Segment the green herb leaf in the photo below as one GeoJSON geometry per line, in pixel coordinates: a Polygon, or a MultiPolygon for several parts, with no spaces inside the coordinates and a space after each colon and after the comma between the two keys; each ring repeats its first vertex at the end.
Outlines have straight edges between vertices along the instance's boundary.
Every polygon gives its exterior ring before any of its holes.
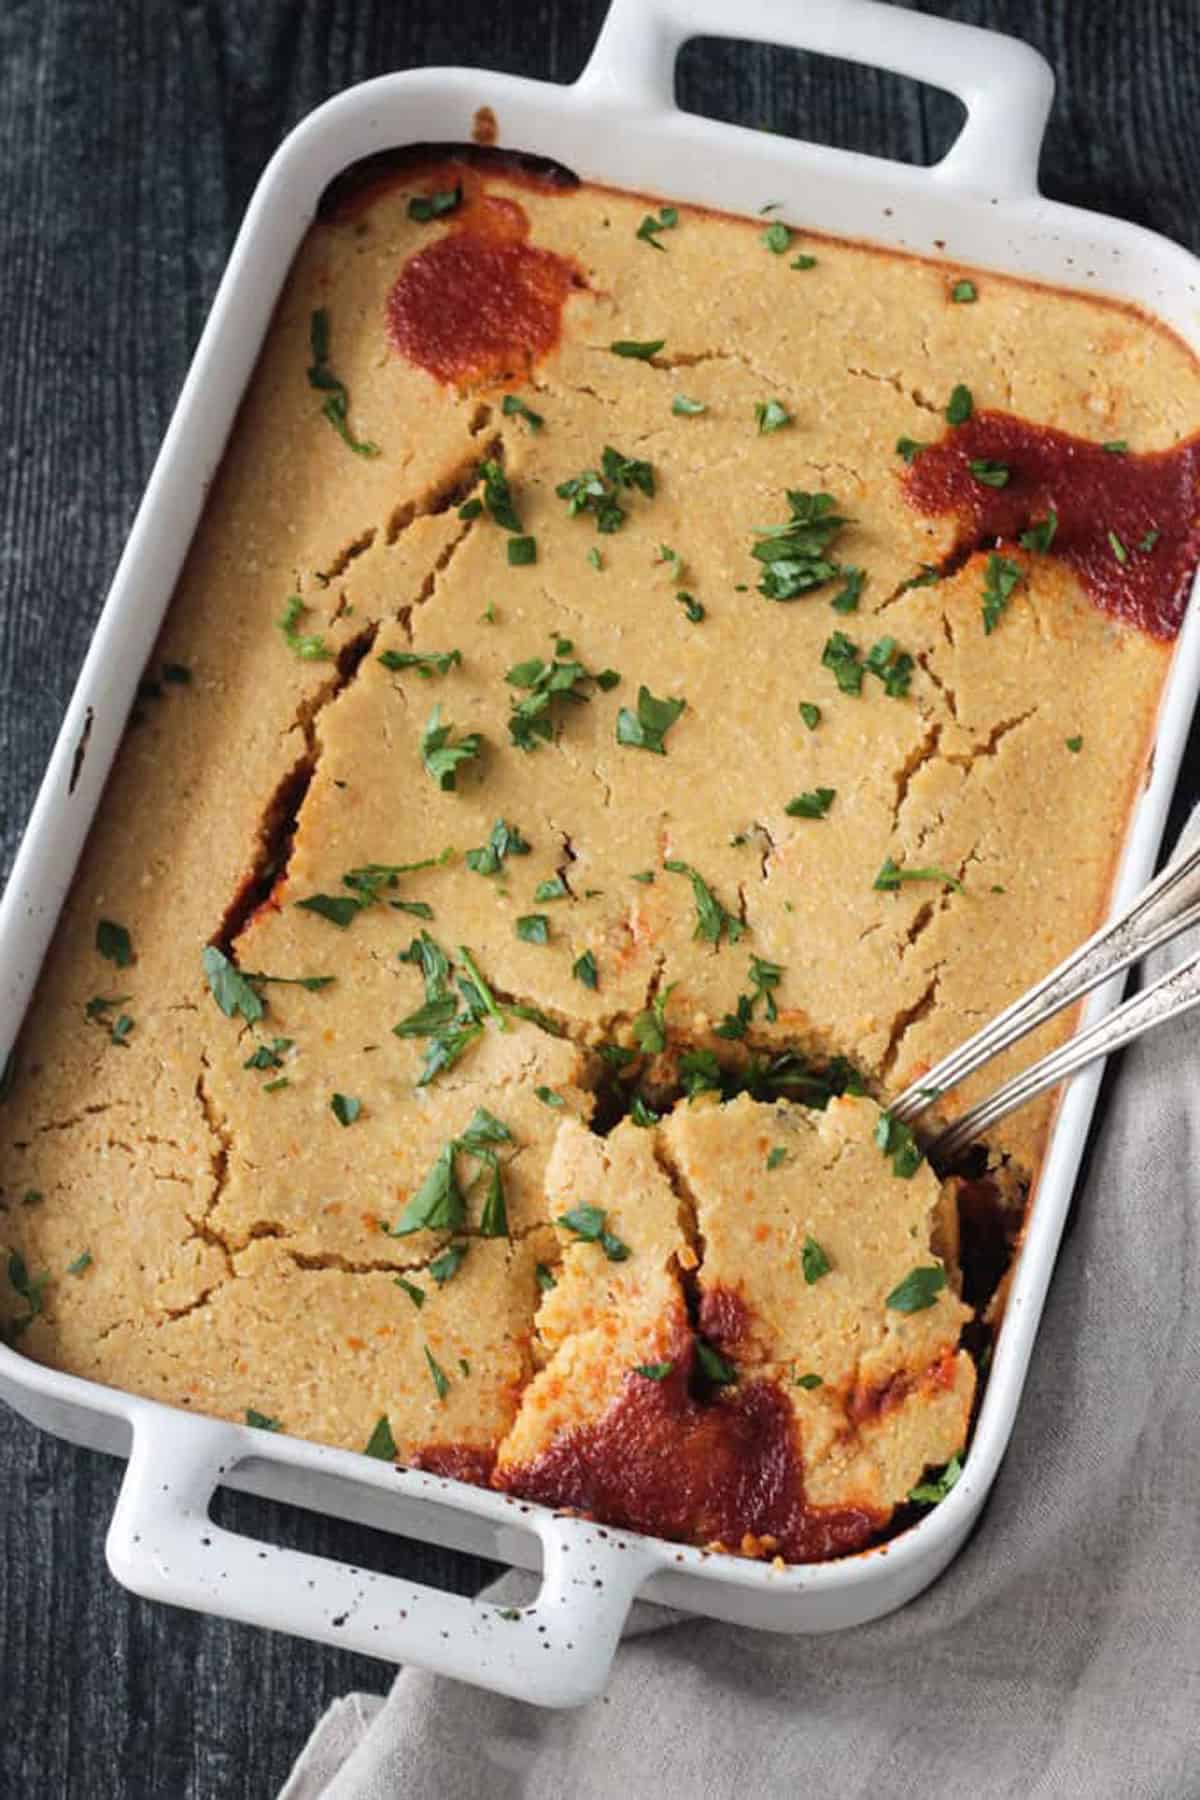
{"type": "Polygon", "coordinates": [[[800,253],[789,264],[790,270],[805,271],[817,266],[817,258],[810,254],[800,253]]]}
{"type": "Polygon", "coordinates": [[[1065,740],[1066,747],[1071,752],[1077,754],[1081,751],[1084,741],[1082,735],[1076,735],[1065,740]]]}
{"type": "Polygon", "coordinates": [[[973,412],[973,399],[970,391],[964,384],[958,384],[953,389],[945,411],[946,420],[952,427],[966,423],[971,417],[973,412]]]}
{"type": "Polygon", "coordinates": [[[809,731],[815,730],[821,719],[821,712],[818,705],[808,702],[800,702],[799,707],[799,712],[802,720],[809,731]]]}
{"type": "Polygon", "coordinates": [[[791,230],[781,222],[774,222],[762,233],[762,243],[774,254],[784,254],[790,246],[792,238],[791,230]]]}
{"type": "Polygon", "coordinates": [[[243,1064],[243,1068],[258,1070],[277,1069],[282,1067],[284,1055],[293,1045],[293,1040],[285,1037],[276,1037],[268,1044],[260,1044],[252,1054],[243,1064]]]}
{"type": "Polygon", "coordinates": [[[756,403],[754,412],[759,434],[764,435],[772,433],[792,423],[792,416],[782,404],[773,398],[764,402],[756,403]]]}
{"type": "Polygon", "coordinates": [[[415,222],[426,223],[454,212],[462,202],[462,184],[456,184],[452,189],[436,191],[428,195],[411,197],[408,204],[408,217],[415,222]]]}
{"type": "Polygon", "coordinates": [[[1109,453],[1118,455],[1127,453],[1129,447],[1127,440],[1114,440],[1105,442],[1102,446],[1103,450],[1109,453]]]}
{"type": "Polygon", "coordinates": [[[469,1246],[466,1242],[455,1242],[437,1257],[430,1261],[428,1267],[429,1273],[441,1288],[456,1275],[466,1258],[469,1246]]]}
{"type": "Polygon", "coordinates": [[[634,1365],[633,1372],[644,1378],[656,1382],[660,1382],[672,1372],[674,1365],[672,1361],[658,1363],[634,1365]]]}
{"type": "Polygon", "coordinates": [[[820,1375],[813,1373],[807,1373],[795,1378],[794,1385],[810,1391],[823,1386],[823,1379],[820,1375]]]}
{"type": "Polygon", "coordinates": [[[544,417],[533,410],[517,394],[509,393],[502,398],[501,410],[503,415],[521,417],[533,431],[540,430],[544,423],[544,417]]]}
{"type": "Polygon", "coordinates": [[[988,557],[982,599],[982,613],[985,635],[989,635],[996,628],[1003,613],[1007,608],[1012,593],[1025,573],[1021,565],[993,551],[988,557]]]}
{"type": "Polygon", "coordinates": [[[427,679],[435,675],[445,676],[452,667],[462,664],[462,654],[457,648],[448,652],[429,652],[423,653],[400,651],[389,649],[380,654],[377,661],[392,672],[410,668],[415,669],[418,674],[427,679]]]}
{"type": "Polygon", "coordinates": [[[863,661],[863,669],[882,681],[886,694],[891,697],[900,698],[907,694],[915,667],[914,659],[907,652],[898,652],[896,640],[889,636],[879,640],[870,647],[863,661]]]}
{"type": "Polygon", "coordinates": [[[785,813],[790,816],[811,819],[822,819],[826,817],[832,802],[836,795],[836,791],[825,787],[799,794],[785,806],[785,813]]]}
{"type": "Polygon", "coordinates": [[[387,1415],[381,1415],[376,1424],[364,1449],[364,1454],[380,1460],[395,1461],[398,1453],[387,1415]]]}
{"type": "Polygon", "coordinates": [[[478,874],[491,877],[497,874],[508,857],[527,855],[532,847],[522,836],[518,827],[507,823],[503,818],[498,818],[493,825],[488,841],[484,846],[467,851],[464,858],[466,866],[478,874]]]}
{"type": "Polygon", "coordinates": [[[257,1023],[264,1016],[265,1008],[263,1000],[246,976],[242,974],[224,953],[215,946],[207,945],[202,952],[202,967],[213,996],[222,1012],[228,1017],[239,1015],[249,1024],[257,1023]]]}
{"type": "Polygon", "coordinates": [[[452,1141],[443,1147],[415,1195],[411,1198],[397,1223],[389,1228],[389,1236],[401,1237],[422,1229],[453,1232],[461,1230],[465,1222],[465,1201],[457,1180],[454,1162],[456,1143],[452,1141]]]}
{"type": "Polygon", "coordinates": [[[607,1230],[605,1224],[606,1214],[602,1209],[588,1205],[580,1205],[559,1216],[554,1222],[573,1233],[576,1241],[599,1244],[608,1260],[614,1262],[626,1260],[630,1254],[629,1247],[607,1230]]]}
{"type": "Polygon", "coordinates": [[[1029,528],[1020,534],[1018,541],[1022,548],[1035,552],[1045,553],[1049,551],[1056,535],[1058,522],[1058,515],[1054,509],[1050,508],[1045,519],[1031,522],[1029,528]]]}
{"type": "Polygon", "coordinates": [[[906,1314],[911,1314],[930,1308],[936,1304],[936,1297],[946,1286],[946,1273],[941,1265],[925,1267],[914,1267],[886,1298],[885,1307],[906,1314]]]}
{"type": "Polygon", "coordinates": [[[830,602],[834,610],[843,614],[857,611],[859,602],[866,580],[866,572],[859,567],[845,566],[840,571],[845,577],[844,585],[830,602]]]}
{"type": "Polygon", "coordinates": [[[977,291],[973,282],[968,279],[962,279],[955,283],[951,291],[951,300],[956,303],[971,303],[977,300],[977,291]]]}
{"type": "Polygon", "coordinates": [[[598,988],[598,971],[594,954],[588,949],[576,959],[572,966],[572,975],[586,987],[594,991],[598,988]]]}
{"type": "Polygon", "coordinates": [[[284,612],[277,624],[288,646],[303,661],[330,660],[331,654],[322,635],[302,635],[297,629],[298,621],[308,610],[299,594],[293,594],[286,599],[284,612]]]}
{"type": "Polygon", "coordinates": [[[402,1289],[418,1310],[423,1306],[426,1298],[425,1290],[415,1283],[402,1276],[396,1276],[394,1284],[402,1289]]]}
{"type": "Polygon", "coordinates": [[[128,967],[134,959],[130,934],[124,926],[109,920],[102,919],[97,922],[95,941],[95,947],[102,956],[120,968],[128,967]]]}
{"type": "Polygon", "coordinates": [[[546,1265],[540,1262],[535,1265],[535,1276],[539,1289],[544,1293],[552,1291],[557,1287],[557,1281],[551,1269],[546,1265]]]}
{"type": "Polygon", "coordinates": [[[839,690],[851,694],[861,694],[864,667],[859,660],[859,649],[842,631],[835,631],[826,642],[822,655],[822,666],[828,668],[834,675],[839,690]]]}
{"type": "Polygon", "coordinates": [[[331,1097],[330,1105],[335,1117],[343,1127],[347,1127],[357,1120],[361,1112],[361,1100],[335,1092],[331,1097]]]}
{"type": "Polygon", "coordinates": [[[706,404],[681,395],[677,395],[673,398],[672,407],[672,413],[677,416],[694,416],[702,414],[707,410],[706,404]]]}
{"type": "Polygon", "coordinates": [[[748,929],[738,915],[730,914],[696,870],[687,864],[676,860],[667,860],[663,866],[670,872],[686,876],[691,881],[696,909],[697,919],[694,935],[697,939],[718,945],[723,932],[730,943],[736,943],[748,929]]]}
{"type": "Polygon", "coordinates": [[[664,250],[665,246],[657,241],[658,234],[668,229],[672,229],[678,224],[678,213],[674,207],[663,207],[657,215],[648,214],[643,218],[635,235],[637,239],[647,242],[655,250],[664,250]]]}
{"type": "Polygon", "coordinates": [[[896,442],[896,451],[910,467],[920,454],[929,447],[927,443],[907,436],[901,436],[896,442]]]}
{"type": "Polygon", "coordinates": [[[455,791],[457,784],[457,769],[462,763],[479,758],[484,740],[479,733],[466,734],[456,743],[452,743],[453,725],[441,723],[441,707],[439,702],[434,708],[422,734],[420,748],[424,766],[442,791],[455,791]]]}
{"type": "Polygon", "coordinates": [[[562,1109],[565,1105],[564,1099],[556,1090],[544,1085],[540,1085],[534,1088],[535,1097],[543,1104],[552,1109],[562,1109]]]}
{"type": "Polygon", "coordinates": [[[637,341],[631,340],[618,340],[610,343],[610,351],[616,355],[637,360],[650,361],[664,346],[666,340],[637,341]]]}
{"type": "Polygon", "coordinates": [[[957,1483],[962,1473],[961,1454],[956,1454],[940,1471],[936,1471],[928,1478],[909,1490],[908,1501],[932,1505],[944,1500],[957,1483]]]}
{"type": "Polygon", "coordinates": [[[960,894],[965,891],[962,881],[957,877],[934,866],[910,869],[900,867],[889,856],[884,862],[872,885],[877,891],[894,891],[899,889],[902,883],[931,881],[944,883],[960,894]]]}
{"type": "Polygon", "coordinates": [[[628,1116],[632,1124],[641,1128],[650,1128],[660,1121],[661,1115],[646,1105],[641,1096],[635,1094],[632,1100],[628,1116]]]}
{"type": "Polygon", "coordinates": [[[694,1341],[696,1359],[703,1374],[716,1385],[728,1385],[736,1380],[736,1371],[733,1365],[722,1356],[702,1338],[696,1337],[694,1341]]]}
{"type": "Polygon", "coordinates": [[[93,1257],[91,1251],[85,1250],[72,1260],[67,1266],[67,1273],[76,1277],[81,1276],[93,1263],[93,1257]]]}
{"type": "Polygon", "coordinates": [[[685,709],[685,699],[656,698],[644,684],[638,690],[636,714],[626,707],[619,708],[616,724],[616,742],[627,747],[636,747],[660,755],[665,755],[664,739],[666,734],[685,709]]]}
{"type": "Polygon", "coordinates": [[[648,1008],[634,1018],[631,1027],[635,1042],[642,1051],[651,1056],[658,1055],[665,1050],[667,1041],[666,1020],[666,1005],[675,984],[671,984],[656,995],[648,1008]]]}
{"type": "Polygon", "coordinates": [[[329,324],[327,310],[320,309],[311,313],[310,340],[312,363],[306,373],[310,386],[327,394],[321,410],[349,448],[357,454],[367,457],[379,456],[379,448],[373,443],[357,440],[350,430],[348,423],[349,395],[345,384],[334,374],[329,365],[329,324]]]}
{"type": "Polygon", "coordinates": [[[507,561],[510,566],[528,566],[536,563],[537,559],[536,538],[527,535],[510,538],[507,545],[507,561]]]}
{"type": "Polygon", "coordinates": [[[322,894],[315,894],[295,903],[298,909],[311,911],[342,929],[347,928],[362,909],[362,902],[354,896],[333,896],[322,894]]]}
{"type": "Polygon", "coordinates": [[[802,1246],[802,1270],[805,1283],[811,1286],[830,1272],[832,1266],[822,1248],[811,1235],[807,1235],[802,1246]]]}
{"type": "Polygon", "coordinates": [[[1129,562],[1129,552],[1115,530],[1108,530],[1107,535],[1107,540],[1117,561],[1123,566],[1129,562]]]}
{"type": "Polygon", "coordinates": [[[1010,478],[1010,472],[1007,465],[985,458],[969,459],[968,468],[973,477],[982,484],[995,488],[1001,488],[1007,485],[1010,478]]]}
{"type": "Polygon", "coordinates": [[[772,1147],[767,1156],[766,1165],[768,1172],[773,1172],[785,1164],[788,1159],[788,1151],[784,1146],[778,1145],[772,1147]]]}
{"type": "Polygon", "coordinates": [[[874,1134],[875,1142],[885,1157],[890,1157],[894,1175],[901,1179],[911,1179],[923,1160],[923,1154],[910,1128],[885,1110],[877,1122],[874,1134]]]}
{"type": "Polygon", "coordinates": [[[520,941],[544,946],[549,940],[549,917],[544,914],[530,914],[518,917],[515,924],[516,935],[520,941]]]}
{"type": "Polygon", "coordinates": [[[849,521],[834,511],[835,502],[830,494],[787,489],[791,518],[782,524],[754,529],[758,542],[752,547],[752,556],[765,565],[758,592],[775,601],[787,601],[819,587],[839,573],[839,566],[826,555],[835,537],[849,521]]]}
{"type": "Polygon", "coordinates": [[[281,1422],[277,1419],[252,1408],[247,1408],[245,1412],[245,1423],[249,1427],[269,1432],[278,1432],[282,1430],[281,1422]]]}

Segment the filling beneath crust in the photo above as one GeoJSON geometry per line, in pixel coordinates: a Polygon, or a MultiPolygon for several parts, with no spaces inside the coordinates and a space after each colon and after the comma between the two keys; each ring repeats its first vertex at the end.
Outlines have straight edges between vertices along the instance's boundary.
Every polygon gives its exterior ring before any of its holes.
{"type": "MultiPolygon", "coordinates": [[[[591,188],[517,162],[439,153],[340,186],[296,259],[42,975],[0,1106],[0,1326],[27,1353],[60,1367],[174,1404],[351,1447],[689,1542],[800,1562],[861,1549],[953,1485],[1052,1109],[1042,1100],[1003,1124],[963,1169],[934,1173],[886,1104],[1087,935],[1104,908],[1195,556],[1199,378],[1184,347],[1131,311],[828,239],[591,188]]],[[[931,1109],[947,1120],[1069,1031],[1059,1019],[931,1109]]]]}

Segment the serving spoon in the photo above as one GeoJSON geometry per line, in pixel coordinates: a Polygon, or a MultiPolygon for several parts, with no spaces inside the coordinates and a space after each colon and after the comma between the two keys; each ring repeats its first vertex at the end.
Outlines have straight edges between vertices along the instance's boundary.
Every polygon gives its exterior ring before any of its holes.
{"type": "MultiPolygon", "coordinates": [[[[890,1111],[892,1118],[910,1124],[946,1093],[1001,1052],[1109,978],[1200,921],[1200,843],[1184,857],[1169,865],[1134,898],[1130,905],[1009,1006],[903,1092],[890,1111]]],[[[969,1108],[927,1145],[927,1155],[940,1161],[959,1155],[989,1127],[1033,1097],[1158,1026],[1200,1005],[1200,957],[1199,953],[1003,1084],[989,1097],[969,1108]]]]}

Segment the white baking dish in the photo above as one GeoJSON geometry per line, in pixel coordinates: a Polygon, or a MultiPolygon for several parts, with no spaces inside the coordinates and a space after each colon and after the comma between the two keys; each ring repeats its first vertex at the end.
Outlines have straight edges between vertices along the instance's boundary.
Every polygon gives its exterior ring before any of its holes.
{"type": "MultiPolygon", "coordinates": [[[[17,1032],[144,666],[290,263],[326,183],[358,158],[410,142],[467,140],[479,105],[497,112],[504,144],[557,159],[587,178],[752,215],[770,197],[798,224],[1138,301],[1200,349],[1199,264],[1180,248],[1139,228],[1046,201],[1036,191],[1037,154],[1053,88],[1050,70],[1034,52],[1011,39],[862,0],[616,0],[587,69],[571,89],[465,70],[424,70],[378,79],[334,99],[306,120],[275,155],[253,198],[91,646],[0,910],[0,1061],[17,1032]],[[674,62],[680,43],[697,34],[762,39],[877,65],[954,91],[967,106],[967,122],[949,154],[933,169],[913,168],[697,119],[673,105],[674,62]]],[[[137,1593],[422,1666],[544,1705],[578,1704],[601,1691],[628,1608],[638,1592],[699,1614],[786,1632],[819,1632],[870,1620],[918,1594],[956,1554],[980,1511],[1009,1437],[1097,1091],[1098,1069],[1074,1080],[1057,1119],[965,1473],[946,1502],[891,1543],[838,1563],[783,1569],[611,1531],[483,1490],[308,1443],[193,1416],[44,1368],[0,1347],[0,1394],[33,1422],[79,1443],[130,1457],[107,1545],[112,1572],[137,1593]],[[254,1542],[211,1525],[207,1508],[220,1483],[543,1571],[539,1600],[516,1619],[488,1605],[254,1542]]],[[[1147,777],[1122,858],[1115,898],[1121,903],[1151,874],[1200,679],[1200,608],[1192,607],[1177,645],[1147,777]]],[[[1114,986],[1091,996],[1088,1019],[1114,1004],[1114,986]]]]}

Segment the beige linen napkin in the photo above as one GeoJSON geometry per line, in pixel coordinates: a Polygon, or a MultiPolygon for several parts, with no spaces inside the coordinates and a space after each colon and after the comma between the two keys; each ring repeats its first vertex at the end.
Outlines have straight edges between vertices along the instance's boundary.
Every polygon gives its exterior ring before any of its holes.
{"type": "MultiPolygon", "coordinates": [[[[821,1638],[780,1638],[638,1607],[605,1698],[575,1712],[550,1713],[412,1670],[402,1670],[385,1702],[359,1696],[337,1703],[320,1723],[279,1800],[620,1800],[815,1795],[851,1800],[1075,1796],[1085,1800],[1194,1800],[1200,1793],[1200,1264],[1200,1024],[1192,1016],[1132,1046],[1107,1099],[1089,1174],[1065,1240],[1013,1440],[979,1530],[945,1577],[906,1609],[874,1624],[821,1638]]],[[[1147,980],[1200,948],[1198,932],[1148,960],[1147,980]]]]}

